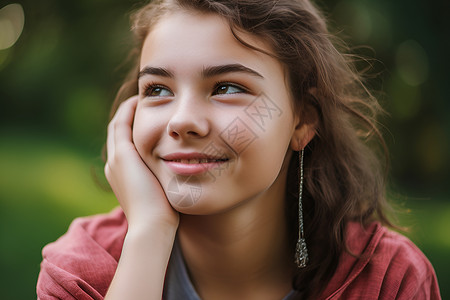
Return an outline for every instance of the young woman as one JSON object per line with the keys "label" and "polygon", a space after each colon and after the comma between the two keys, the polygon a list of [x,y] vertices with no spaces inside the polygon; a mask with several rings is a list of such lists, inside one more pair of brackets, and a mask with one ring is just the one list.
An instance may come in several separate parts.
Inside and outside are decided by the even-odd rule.
{"label": "young woman", "polygon": [[384,170],[377,158],[382,139],[376,125],[375,117],[381,110],[376,101],[367,91],[347,58],[336,49],[320,12],[307,0],[160,0],[145,6],[135,13],[133,30],[137,39],[135,67],[120,90],[113,106],[114,116],[108,126],[106,176],[121,206],[110,214],[75,220],[65,235],[44,249],[37,289],[39,299],[388,299],[440,299],[439,290],[433,268],[421,252],[407,239],[387,229]]}

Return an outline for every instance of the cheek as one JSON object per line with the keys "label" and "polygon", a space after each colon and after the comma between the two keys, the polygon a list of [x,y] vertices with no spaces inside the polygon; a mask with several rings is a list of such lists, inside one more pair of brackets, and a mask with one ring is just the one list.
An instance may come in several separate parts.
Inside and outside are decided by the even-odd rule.
{"label": "cheek", "polygon": [[252,168],[256,169],[258,174],[264,174],[268,180],[273,181],[279,174],[289,148],[290,139],[289,139],[288,135],[280,131],[276,134],[263,134],[256,140],[251,149],[243,153],[248,159]]}
{"label": "cheek", "polygon": [[132,130],[133,137],[133,141],[140,155],[143,157],[148,155],[154,147],[156,145],[158,137],[163,129],[163,127],[159,121],[153,116],[145,114],[143,111],[138,109],[136,113],[133,125],[133,132]]}
{"label": "cheek", "polygon": [[[293,121],[289,116],[281,114],[265,121],[265,125],[262,129],[261,126],[251,126],[252,131],[245,137],[249,140],[253,140],[244,151],[240,153],[242,161],[247,163],[244,165],[247,167],[246,176],[250,177],[264,185],[269,185],[276,179],[280,172],[288,152],[291,139],[294,128]],[[251,124],[251,120],[245,119],[247,124]]]}

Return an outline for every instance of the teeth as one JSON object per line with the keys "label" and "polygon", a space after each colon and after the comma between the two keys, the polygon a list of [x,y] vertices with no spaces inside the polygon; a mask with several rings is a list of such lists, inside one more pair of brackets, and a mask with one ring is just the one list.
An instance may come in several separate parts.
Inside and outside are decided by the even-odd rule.
{"label": "teeth", "polygon": [[205,163],[209,163],[216,162],[225,161],[225,159],[212,159],[202,158],[200,159],[177,159],[172,161],[177,162],[179,162],[185,164],[194,164]]}

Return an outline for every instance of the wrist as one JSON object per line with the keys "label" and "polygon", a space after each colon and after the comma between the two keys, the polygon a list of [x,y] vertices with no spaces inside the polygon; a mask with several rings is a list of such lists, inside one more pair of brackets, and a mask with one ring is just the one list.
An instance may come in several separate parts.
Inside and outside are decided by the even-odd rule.
{"label": "wrist", "polygon": [[178,226],[178,221],[174,222],[162,219],[163,220],[146,220],[143,222],[129,222],[126,236],[128,240],[131,239],[156,239],[173,240],[176,234]]}

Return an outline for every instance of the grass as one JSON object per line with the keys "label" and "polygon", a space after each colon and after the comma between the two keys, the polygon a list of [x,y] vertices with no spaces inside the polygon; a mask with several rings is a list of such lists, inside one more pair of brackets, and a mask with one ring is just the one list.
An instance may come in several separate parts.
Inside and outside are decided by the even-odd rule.
{"label": "grass", "polygon": [[[96,157],[55,139],[29,134],[10,134],[0,133],[0,214],[0,236],[1,240],[0,255],[0,281],[3,299],[36,299],[35,288],[41,257],[41,250],[44,245],[56,239],[67,230],[68,225],[76,217],[109,211],[117,204],[114,195],[99,188],[94,182],[91,175],[92,165],[101,172],[102,165]],[[442,298],[450,298],[450,288],[445,284],[450,278],[449,260],[450,244],[450,202],[434,200],[409,200],[405,205],[410,208],[409,213],[400,216],[403,224],[410,226],[411,232],[407,234],[423,251],[434,265],[440,283]]]}
{"label": "grass", "polygon": [[440,287],[442,299],[450,299],[450,288],[446,283],[450,282],[450,225],[450,202],[446,199],[442,200],[432,199],[409,199],[405,205],[409,208],[409,212],[400,216],[401,224],[409,227],[409,232],[405,233],[422,251],[428,258],[432,264],[436,272]]}
{"label": "grass", "polygon": [[1,271],[0,280],[3,299],[36,299],[35,288],[41,257],[41,250],[44,245],[56,239],[67,230],[68,225],[75,217],[109,211],[117,204],[113,194],[104,191],[97,186],[92,179],[91,168],[96,162],[95,158],[76,151],[56,141],[46,138],[29,136],[13,137],[2,135],[0,149],[0,235],[2,247],[0,247],[0,267]]}

